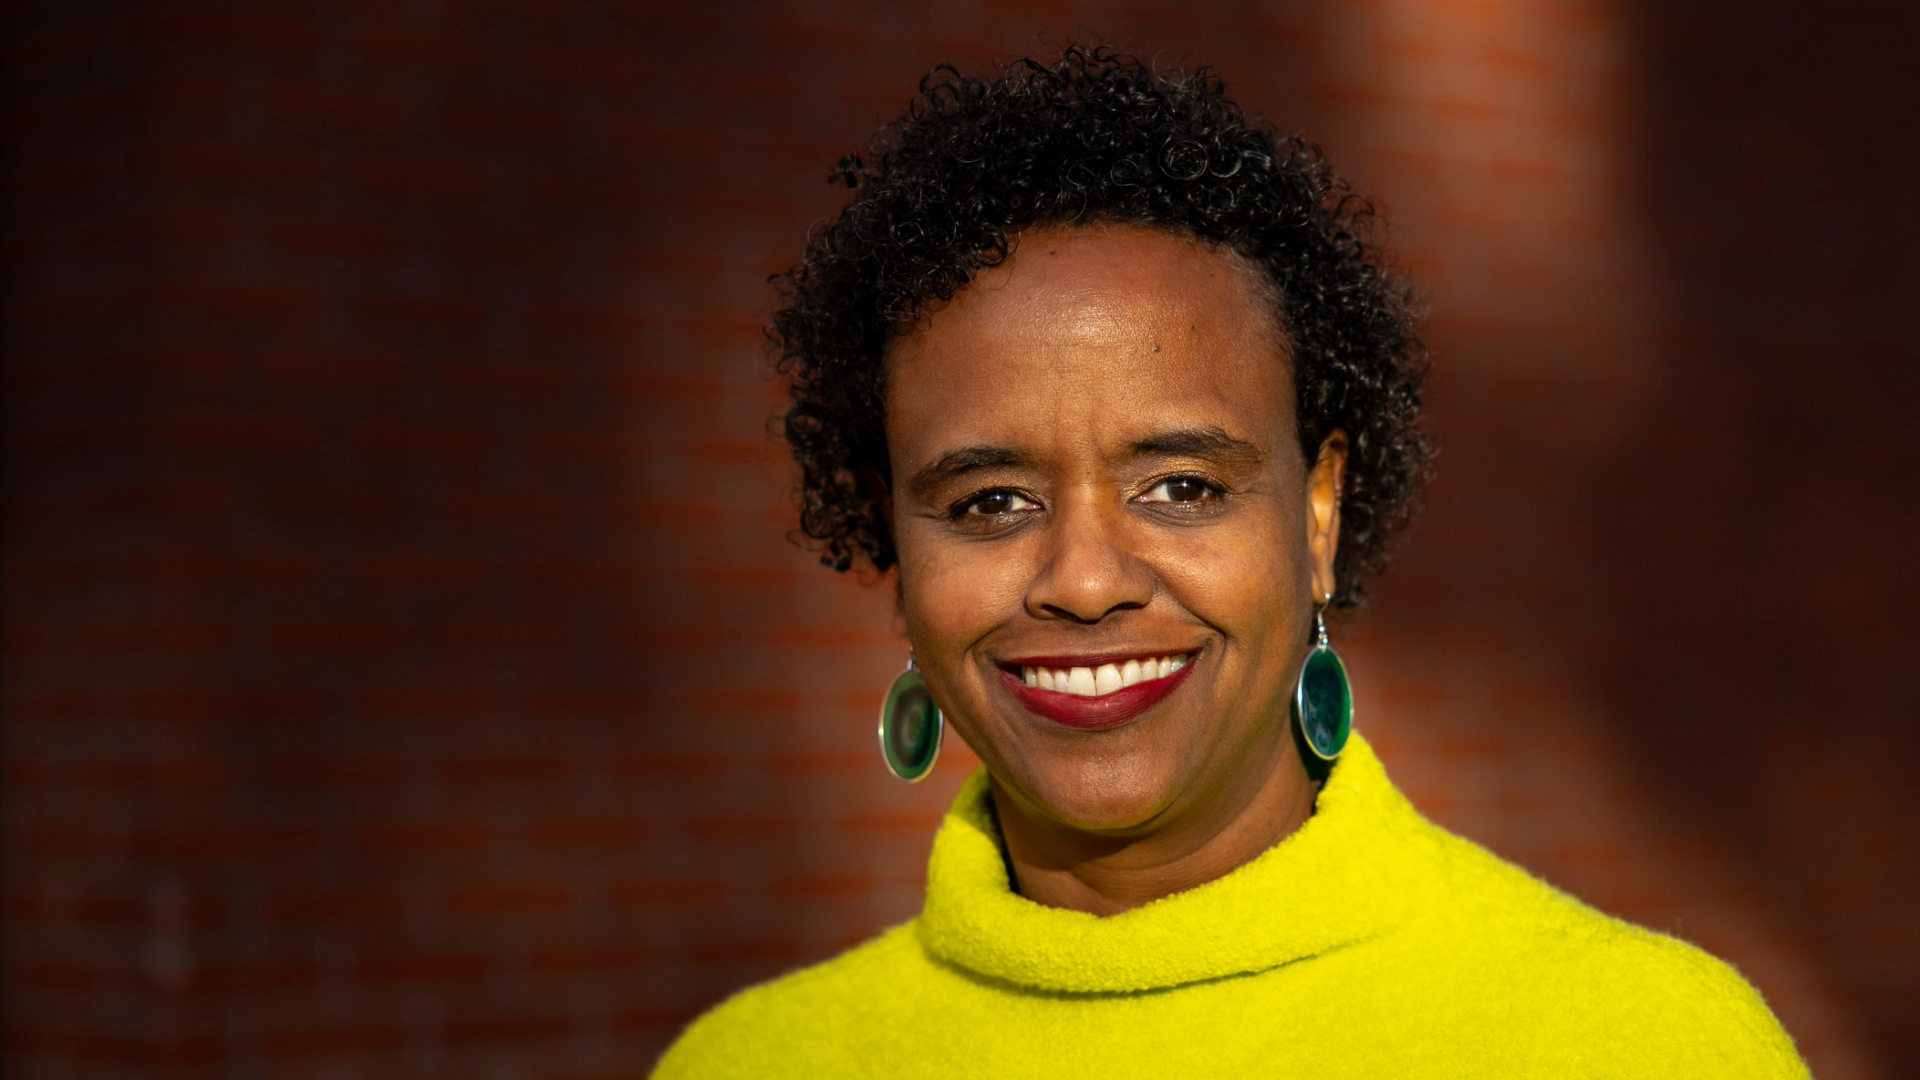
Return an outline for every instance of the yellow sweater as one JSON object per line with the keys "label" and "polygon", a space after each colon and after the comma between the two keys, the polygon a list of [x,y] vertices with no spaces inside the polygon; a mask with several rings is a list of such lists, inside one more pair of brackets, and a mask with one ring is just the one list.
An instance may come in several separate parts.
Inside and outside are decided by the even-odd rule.
{"label": "yellow sweater", "polygon": [[1356,736],[1333,771],[1306,826],[1222,879],[1108,918],[1038,905],[1011,892],[983,772],[966,782],[934,841],[925,906],[920,916],[829,962],[745,991],[696,1020],[659,1062],[656,1080],[720,1077],[1395,1077],[1806,1077],[1806,1066],[1757,993],[1733,969],[1685,943],[1602,915],[1423,819],[1393,786],[1368,745]]}

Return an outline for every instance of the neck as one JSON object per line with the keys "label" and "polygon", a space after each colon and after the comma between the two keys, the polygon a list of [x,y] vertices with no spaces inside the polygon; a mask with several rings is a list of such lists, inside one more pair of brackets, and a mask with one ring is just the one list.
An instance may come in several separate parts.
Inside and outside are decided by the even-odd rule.
{"label": "neck", "polygon": [[1079,830],[1046,816],[1029,812],[995,781],[992,787],[994,807],[1005,842],[1015,889],[1022,896],[1047,906],[1107,916],[1210,882],[1253,860],[1309,820],[1321,784],[1309,776],[1289,737],[1272,765],[1216,798],[1161,815],[1170,819],[1123,835]]}

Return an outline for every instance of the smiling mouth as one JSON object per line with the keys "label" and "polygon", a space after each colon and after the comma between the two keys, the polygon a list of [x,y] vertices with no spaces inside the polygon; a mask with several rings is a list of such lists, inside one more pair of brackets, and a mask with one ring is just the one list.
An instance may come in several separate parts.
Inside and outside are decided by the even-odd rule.
{"label": "smiling mouth", "polygon": [[1155,657],[1145,657],[1094,666],[1055,667],[1038,665],[1021,665],[1021,681],[1024,686],[1084,697],[1100,697],[1143,682],[1166,678],[1189,663],[1190,655],[1182,653]]}
{"label": "smiling mouth", "polygon": [[1077,665],[1066,659],[1035,658],[1033,662],[1006,665],[1000,670],[1003,683],[1028,712],[1065,726],[1081,730],[1105,730],[1126,724],[1166,698],[1193,672],[1196,653],[1176,653],[1163,655],[1108,659]]}

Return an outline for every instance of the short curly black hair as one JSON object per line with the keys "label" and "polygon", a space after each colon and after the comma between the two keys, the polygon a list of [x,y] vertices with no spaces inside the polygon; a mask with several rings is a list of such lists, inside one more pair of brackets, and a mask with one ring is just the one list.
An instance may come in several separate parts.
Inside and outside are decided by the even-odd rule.
{"label": "short curly black hair", "polygon": [[1248,120],[1210,69],[1167,76],[1110,49],[1072,46],[1051,66],[1020,59],[978,79],[943,65],[924,78],[908,112],[876,133],[868,154],[841,158],[831,178],[858,191],[842,212],[811,235],[801,264],[773,279],[779,294],[768,334],[792,398],[781,429],[801,468],[801,533],[823,546],[822,563],[845,571],[860,552],[883,572],[895,563],[895,548],[870,480],[891,474],[884,429],[885,353],[889,343],[966,285],[973,275],[1008,259],[1011,235],[1029,227],[1100,222],[1150,226],[1230,249],[1266,272],[1291,341],[1302,451],[1309,463],[1335,428],[1349,438],[1334,603],[1349,608],[1363,600],[1365,580],[1386,569],[1388,538],[1411,521],[1431,473],[1435,444],[1419,423],[1420,387],[1428,365],[1411,284],[1376,248],[1376,208],[1331,170],[1318,146]]}

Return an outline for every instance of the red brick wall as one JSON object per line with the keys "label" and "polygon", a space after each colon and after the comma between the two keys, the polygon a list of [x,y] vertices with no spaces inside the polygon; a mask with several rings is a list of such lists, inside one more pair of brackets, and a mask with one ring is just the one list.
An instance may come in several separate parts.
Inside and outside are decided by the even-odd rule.
{"label": "red brick wall", "polygon": [[1075,33],[1222,67],[1245,105],[1317,138],[1397,215],[1396,240],[1433,297],[1434,417],[1448,447],[1428,518],[1345,640],[1369,734],[1427,812],[1609,910],[1684,934],[1734,960],[1767,994],[1825,1078],[1920,1074],[1920,943],[1911,918],[1920,861],[1912,575],[1915,241],[1913,155],[1893,113],[1907,94],[1887,11],[1587,2],[614,4],[449,1],[417,5],[20,3],[7,7],[4,682],[0,689],[0,1006],[10,1075],[600,1077],[641,1073],[681,1023],[734,988],[830,953],[915,910],[932,824],[972,760],[960,747],[917,789],[882,775],[870,718],[904,651],[884,592],[831,576],[785,542],[791,476],[763,426],[779,397],[760,372],[765,284],[837,202],[824,169],[900,104],[923,68],[1048,49]]}

